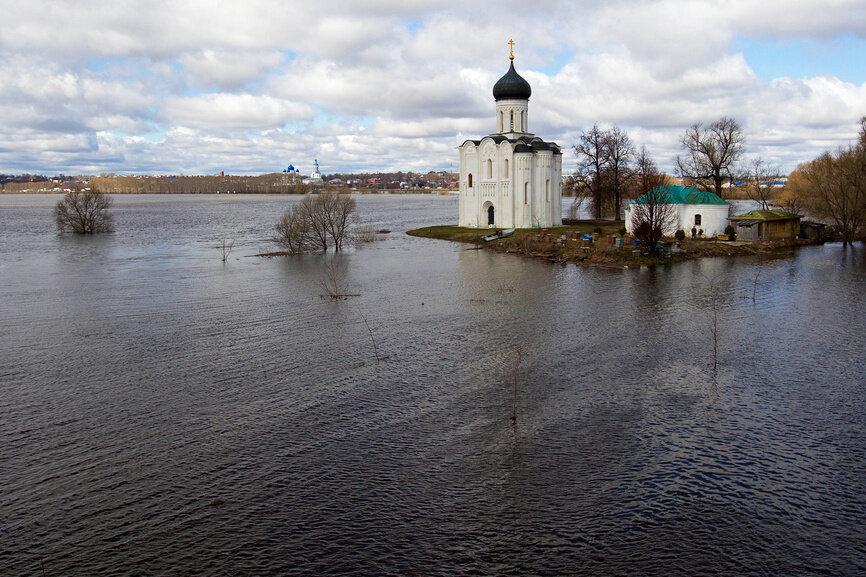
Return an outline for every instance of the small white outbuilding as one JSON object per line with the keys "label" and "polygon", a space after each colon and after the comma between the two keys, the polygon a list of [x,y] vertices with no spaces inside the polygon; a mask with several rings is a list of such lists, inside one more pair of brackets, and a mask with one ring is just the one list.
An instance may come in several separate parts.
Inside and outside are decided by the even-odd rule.
{"label": "small white outbuilding", "polygon": [[[690,237],[692,228],[698,233],[702,232],[703,236],[710,237],[722,234],[728,225],[729,203],[714,193],[703,191],[696,188],[676,185],[668,185],[657,188],[662,188],[668,203],[676,205],[676,224],[669,230],[662,231],[665,236],[673,236],[680,228]],[[632,234],[634,227],[632,220],[633,205],[642,202],[643,196],[627,203],[624,213],[625,225],[628,233]]]}

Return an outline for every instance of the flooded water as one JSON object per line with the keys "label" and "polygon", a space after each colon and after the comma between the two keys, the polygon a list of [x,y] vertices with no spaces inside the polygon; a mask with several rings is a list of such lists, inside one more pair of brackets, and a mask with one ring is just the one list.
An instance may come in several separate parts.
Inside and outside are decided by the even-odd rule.
{"label": "flooded water", "polygon": [[[555,265],[402,234],[412,227],[456,222],[455,196],[366,196],[357,198],[362,221],[394,231],[383,240],[348,251],[338,259],[353,297],[338,303],[319,298],[330,255],[262,259],[251,255],[275,249],[267,237],[282,212],[296,197],[118,196],[114,207],[117,233],[86,238],[55,234],[49,196],[2,196],[0,208],[0,575],[92,575],[866,575],[866,250],[830,244],[771,259],[715,259],[650,269],[608,270]],[[224,239],[235,242],[226,264],[218,248]]]}

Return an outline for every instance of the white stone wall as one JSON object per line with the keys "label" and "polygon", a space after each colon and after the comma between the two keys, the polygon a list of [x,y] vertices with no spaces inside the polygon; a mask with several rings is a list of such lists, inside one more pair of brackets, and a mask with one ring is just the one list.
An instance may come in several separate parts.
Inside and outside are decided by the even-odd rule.
{"label": "white stone wall", "polygon": [[[665,235],[671,237],[681,228],[689,238],[695,221],[695,215],[701,214],[701,224],[695,228],[703,229],[705,238],[723,234],[728,222],[728,205],[715,205],[701,204],[697,205],[687,204],[677,204],[677,223],[668,230],[663,231]],[[631,219],[631,205],[627,205],[624,212],[625,226],[628,233],[632,234],[634,229]]]}
{"label": "white stone wall", "polygon": [[[562,156],[551,151],[539,151],[514,154],[514,143],[504,140],[498,144],[489,136],[481,140],[477,147],[471,140],[460,146],[459,226],[468,227],[523,228],[538,226],[546,227],[561,225],[561,182]],[[528,132],[528,99],[502,99],[496,103],[496,136],[500,135],[512,140],[521,137],[533,137]],[[488,208],[491,204],[494,209],[494,225],[488,225]]]}
{"label": "white stone wall", "polygon": [[724,234],[724,230],[728,224],[728,205],[680,205],[679,216],[680,228],[684,230],[687,236],[691,235],[691,229],[695,224],[695,215],[701,214],[701,224],[695,226],[698,230],[703,229],[705,237],[712,237],[720,234]]}
{"label": "white stone wall", "polygon": [[491,138],[484,138],[477,147],[470,141],[460,147],[460,171],[459,226],[472,227],[489,227],[487,209],[491,204],[494,208],[494,228],[519,228],[561,226],[561,154],[556,154],[552,151],[540,151],[514,154],[512,142],[504,141],[497,146]]}
{"label": "white stone wall", "polygon": [[514,133],[519,134],[528,133],[528,101],[519,99],[503,99],[496,102],[496,124],[498,133]]}

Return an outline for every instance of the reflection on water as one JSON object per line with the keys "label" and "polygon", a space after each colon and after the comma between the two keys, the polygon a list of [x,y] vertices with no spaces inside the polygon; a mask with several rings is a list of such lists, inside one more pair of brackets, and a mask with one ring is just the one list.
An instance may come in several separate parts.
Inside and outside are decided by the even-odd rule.
{"label": "reflection on water", "polygon": [[[456,219],[454,197],[358,197],[361,217],[375,227],[394,230],[385,240],[342,254],[353,298],[335,303],[319,298],[327,255],[266,259],[249,256],[272,249],[269,231],[292,197],[118,197],[115,235],[84,239],[55,235],[49,213],[53,197],[0,197],[0,351],[0,557],[9,575],[84,575],[194,574],[497,575],[565,574],[858,575],[866,572],[866,411],[864,405],[864,251],[831,245],[805,249],[788,258],[711,260],[649,270],[613,270],[558,266],[403,235],[408,228]],[[718,310],[719,369],[712,371],[712,303]],[[223,237],[236,241],[229,262],[223,266],[217,246]],[[517,375],[517,426],[509,420]]]}

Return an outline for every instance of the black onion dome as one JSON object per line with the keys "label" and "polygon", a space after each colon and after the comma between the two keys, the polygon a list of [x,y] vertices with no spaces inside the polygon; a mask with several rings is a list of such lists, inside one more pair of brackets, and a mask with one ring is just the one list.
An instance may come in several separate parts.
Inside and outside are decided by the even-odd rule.
{"label": "black onion dome", "polygon": [[513,65],[513,60],[507,73],[497,81],[493,88],[493,96],[496,101],[503,99],[523,99],[528,100],[531,95],[531,88],[528,82],[517,73]]}

